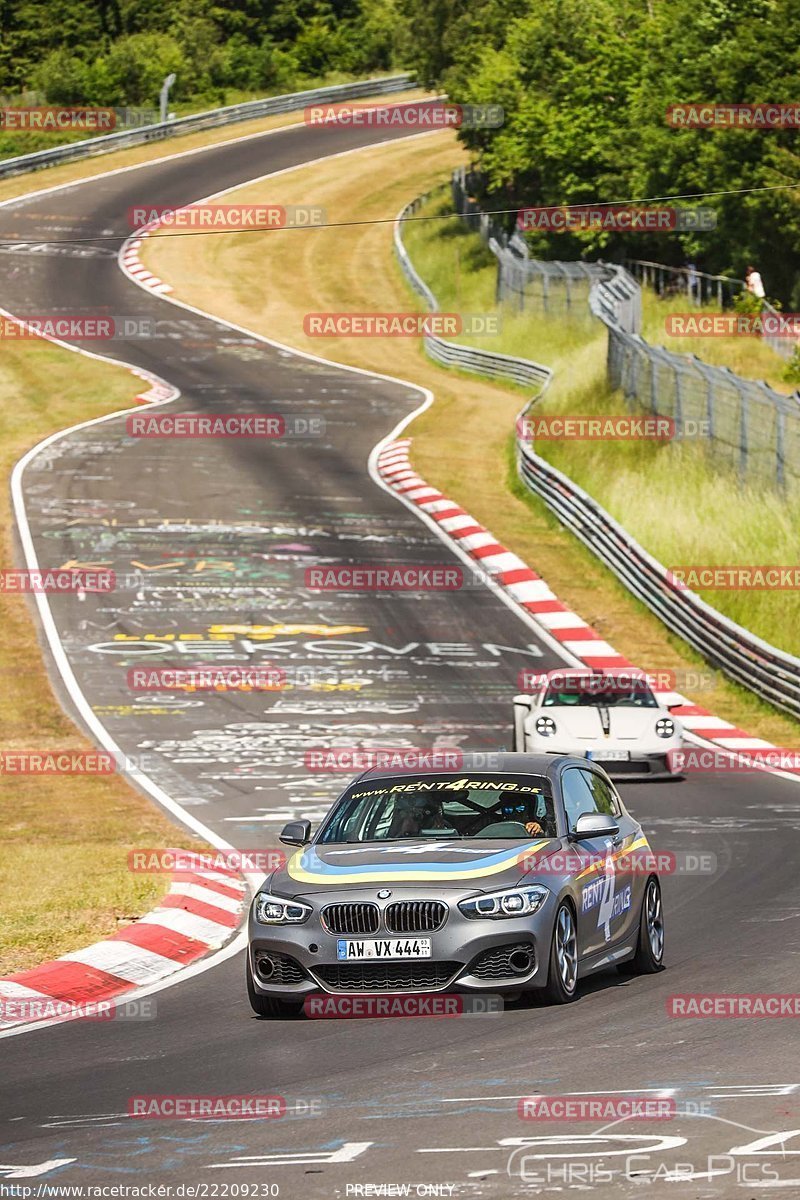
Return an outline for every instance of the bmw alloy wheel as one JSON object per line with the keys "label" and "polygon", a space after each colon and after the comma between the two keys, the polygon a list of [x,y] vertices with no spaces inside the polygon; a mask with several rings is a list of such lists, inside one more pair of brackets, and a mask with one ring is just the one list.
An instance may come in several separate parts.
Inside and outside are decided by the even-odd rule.
{"label": "bmw alloy wheel", "polygon": [[646,923],[647,933],[653,958],[658,962],[662,960],[664,949],[664,925],[660,890],[654,880],[650,879],[648,886],[646,900]]}
{"label": "bmw alloy wheel", "polygon": [[557,915],[556,934],[556,950],[558,967],[562,985],[567,994],[575,990],[577,979],[577,938],[575,925],[570,908],[566,905],[562,905]]}

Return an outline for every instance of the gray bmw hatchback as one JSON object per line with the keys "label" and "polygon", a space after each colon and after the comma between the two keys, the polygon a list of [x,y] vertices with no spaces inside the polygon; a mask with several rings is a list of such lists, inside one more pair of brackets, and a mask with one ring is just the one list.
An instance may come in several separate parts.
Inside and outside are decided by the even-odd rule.
{"label": "gray bmw hatchback", "polygon": [[359,775],[335,802],[313,837],[309,821],[294,821],[284,827],[280,841],[296,848],[283,866],[263,882],[250,909],[246,983],[251,1006],[259,1016],[293,1015],[311,993],[539,992],[551,1003],[573,1001],[580,977],[614,966],[645,975],[663,968],[664,922],[656,859],[639,824],[627,812],[611,780],[598,764],[569,756],[502,753],[464,756],[457,770],[369,770]]}

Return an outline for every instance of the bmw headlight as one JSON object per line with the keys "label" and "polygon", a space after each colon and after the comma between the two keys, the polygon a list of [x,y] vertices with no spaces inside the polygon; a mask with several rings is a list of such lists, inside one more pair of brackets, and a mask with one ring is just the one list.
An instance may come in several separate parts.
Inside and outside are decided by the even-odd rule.
{"label": "bmw headlight", "polygon": [[539,716],[536,721],[535,726],[537,733],[544,737],[553,736],[556,732],[556,726],[555,722],[551,717],[545,716]]}
{"label": "bmw headlight", "polygon": [[268,893],[258,893],[254,903],[254,916],[259,923],[270,925],[300,924],[306,921],[313,910],[309,905],[298,901],[272,895]]}
{"label": "bmw headlight", "polygon": [[658,737],[667,738],[674,736],[675,732],[675,723],[669,718],[661,718],[656,721],[655,730]]}
{"label": "bmw headlight", "polygon": [[490,893],[486,893],[465,899],[459,902],[458,906],[463,915],[469,918],[504,918],[533,915],[542,907],[549,895],[549,890],[542,885],[510,889]]}

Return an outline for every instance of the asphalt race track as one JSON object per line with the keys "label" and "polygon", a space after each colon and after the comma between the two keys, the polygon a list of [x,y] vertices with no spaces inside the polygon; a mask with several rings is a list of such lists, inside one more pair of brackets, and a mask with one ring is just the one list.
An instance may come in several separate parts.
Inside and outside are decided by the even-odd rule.
{"label": "asphalt race track", "polygon": [[[50,599],[73,674],[94,713],[139,770],[228,843],[241,848],[275,846],[280,825],[297,815],[318,819],[347,776],[307,771],[305,752],[330,745],[497,748],[510,746],[510,702],[521,667],[547,668],[561,661],[550,643],[483,584],[427,595],[313,593],[304,586],[305,567],[343,562],[453,564],[452,553],[410,512],[373,482],[366,467],[370,452],[423,399],[416,389],[295,356],[184,310],[129,283],[117,265],[115,243],[90,239],[127,234],[126,209],[138,203],[180,205],[259,176],[403,133],[298,126],[0,206],[0,239],[26,244],[0,250],[3,307],[16,315],[101,313],[153,318],[156,336],[84,346],[151,371],[181,389],[169,412],[280,413],[292,432],[277,440],[150,440],[127,437],[124,416],[94,424],[53,442],[24,472],[26,505],[40,564],[102,563],[115,569],[123,585],[110,595]],[[193,1185],[196,1196],[275,1195],[289,1198],[397,1194],[379,1185],[411,1186],[410,1195],[507,1197],[591,1187],[593,1195],[748,1196],[773,1187],[782,1196],[800,1195],[800,1047],[791,1020],[674,1020],[664,1003],[673,993],[784,993],[798,990],[800,795],[797,784],[774,775],[729,775],[623,789],[658,848],[714,853],[717,872],[664,878],[669,969],[648,979],[599,976],[565,1009],[513,1006],[501,1016],[442,1019],[258,1022],[246,1003],[242,952],[157,993],[156,1020],[72,1023],[1,1038],[0,1182],[40,1185]],[[133,666],[222,662],[278,665],[292,685],[274,693],[167,693],[130,690],[127,673]],[[621,1092],[674,1097],[681,1112],[671,1120],[614,1124],[522,1121],[516,1113],[519,1096]],[[290,1112],[278,1121],[140,1121],[126,1116],[133,1095],[285,1095]],[[609,1176],[632,1153],[640,1175]],[[310,419],[324,420],[324,434],[303,434]]]}

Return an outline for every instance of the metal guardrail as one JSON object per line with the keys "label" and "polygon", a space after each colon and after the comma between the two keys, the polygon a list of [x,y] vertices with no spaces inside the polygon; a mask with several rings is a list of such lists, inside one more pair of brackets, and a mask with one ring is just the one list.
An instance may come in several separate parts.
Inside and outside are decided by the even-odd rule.
{"label": "metal guardrail", "polygon": [[408,73],[388,77],[365,80],[265,98],[208,111],[117,133],[103,135],[0,161],[0,178],[37,170],[59,164],[169,138],[183,134],[240,122],[260,117],[294,111],[317,102],[335,102],[389,94],[412,87],[415,79]]}
{"label": "metal guardrail", "polygon": [[[468,346],[427,333],[423,339],[424,348],[430,357],[441,365],[495,378],[505,378],[521,386],[534,387],[538,398],[542,395],[552,376],[550,369],[533,361]],[[395,221],[394,232],[394,247],[402,269],[414,290],[420,294],[432,312],[439,312],[439,306],[435,296],[416,271],[402,241],[402,227],[404,220],[425,202],[428,196],[421,196],[405,206]]]}
{"label": "metal guardrail", "polygon": [[667,569],[638,544],[612,516],[569,478],[536,455],[528,445],[518,439],[518,464],[521,477],[528,487],[543,500],[565,526],[610,569],[633,594],[647,605],[667,627],[694,647],[709,663],[764,699],[800,718],[800,660],[772,646],[722,615],[689,590],[683,590],[670,581]]}
{"label": "metal guardrail", "polygon": [[629,334],[638,336],[641,330],[642,318],[641,289],[635,279],[623,268],[603,265],[604,273],[596,277],[590,290],[588,302],[590,311],[602,321],[609,329],[619,329]]}
{"label": "metal guardrail", "polygon": [[[800,718],[800,659],[777,649],[715,610],[694,593],[671,582],[667,568],[647,552],[603,507],[568,477],[537,455],[527,440],[517,437],[518,470],[524,483],[593,554],[619,578],[629,591],[649,607],[671,631],[684,639],[708,661],[756,695]],[[611,282],[607,281],[609,268],[603,266],[604,278],[593,283],[593,307],[601,307],[610,320],[630,298],[630,275],[621,268],[611,268]],[[422,196],[403,209],[395,224],[395,248],[407,278],[433,311],[439,308],[436,297],[415,270],[402,243],[402,220],[427,198]],[[497,375],[488,352],[457,346],[457,365],[463,365],[468,355],[470,364],[466,369]],[[540,392],[527,402],[517,418],[517,428],[542,394],[553,373],[546,367],[526,360],[516,360],[544,381]],[[425,338],[425,349],[439,362],[441,338]]]}

